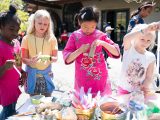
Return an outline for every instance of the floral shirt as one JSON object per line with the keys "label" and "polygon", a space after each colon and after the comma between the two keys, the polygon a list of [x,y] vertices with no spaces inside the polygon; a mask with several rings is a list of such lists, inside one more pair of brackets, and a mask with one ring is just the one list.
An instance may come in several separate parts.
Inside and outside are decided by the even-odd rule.
{"label": "floral shirt", "polygon": [[[92,58],[89,57],[89,49],[87,52],[80,55],[76,58],[75,63],[75,82],[74,87],[78,92],[82,86],[83,87],[84,87],[85,92],[87,92],[89,88],[92,88],[92,94],[96,94],[99,90],[101,93],[102,94],[110,94],[111,92],[110,81],[109,83],[108,76],[108,71],[106,66],[106,62],[102,51],[102,46],[97,46],[95,50],[94,57]],[[75,51],[76,49],[80,48],[81,45],[85,44],[89,44],[91,45],[94,40],[99,39],[104,41],[115,46],[119,51],[119,49],[118,45],[114,44],[115,43],[108,38],[107,39],[106,34],[105,34],[98,30],[95,30],[92,34],[88,35],[85,35],[82,31],[81,29],[72,33],[63,52],[63,56],[65,61],[68,56],[68,55]],[[120,56],[113,56],[106,48],[105,50],[111,58],[112,57],[118,58]]]}
{"label": "floral shirt", "polygon": [[154,54],[148,51],[144,51],[146,52],[143,54],[138,53],[134,47],[134,45],[132,45],[132,46],[129,50],[125,51],[124,52],[123,56],[122,69],[120,77],[119,85],[123,90],[127,90],[129,92],[136,91],[140,90],[140,87],[143,82],[145,78],[147,69],[150,63],[154,62],[156,59]]}

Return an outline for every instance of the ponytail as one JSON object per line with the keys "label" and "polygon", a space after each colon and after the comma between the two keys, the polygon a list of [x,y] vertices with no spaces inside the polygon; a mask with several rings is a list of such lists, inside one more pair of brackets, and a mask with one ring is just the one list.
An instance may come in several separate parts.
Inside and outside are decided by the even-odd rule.
{"label": "ponytail", "polygon": [[79,29],[80,28],[79,24],[79,20],[78,19],[79,15],[77,14],[75,14],[74,19],[74,27],[75,29]]}
{"label": "ponytail", "polygon": [[133,11],[132,15],[131,13],[131,18],[134,16],[138,15],[140,11],[141,10],[135,10],[137,11]]}
{"label": "ponytail", "polygon": [[85,7],[81,9],[78,15],[78,19],[80,23],[86,21],[92,21],[93,20],[98,23],[99,19],[99,13],[97,9],[93,7]]}
{"label": "ponytail", "polygon": [[4,26],[10,22],[10,21],[14,19],[20,23],[21,23],[21,22],[17,15],[16,16],[17,9],[15,5],[12,4],[9,6],[9,10],[5,12],[0,13],[0,28],[1,30],[2,26]]}

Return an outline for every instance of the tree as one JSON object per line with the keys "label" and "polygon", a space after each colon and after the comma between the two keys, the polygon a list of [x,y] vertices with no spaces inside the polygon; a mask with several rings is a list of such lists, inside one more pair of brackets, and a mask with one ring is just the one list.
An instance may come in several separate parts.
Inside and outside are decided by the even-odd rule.
{"label": "tree", "polygon": [[24,11],[25,5],[25,3],[21,0],[1,0],[0,8],[0,12],[3,12],[8,10],[9,9],[9,5],[12,3],[16,5],[18,8],[18,9],[17,13],[22,23],[21,22],[21,27],[20,31],[26,31],[27,27],[27,23],[29,15],[30,14]]}

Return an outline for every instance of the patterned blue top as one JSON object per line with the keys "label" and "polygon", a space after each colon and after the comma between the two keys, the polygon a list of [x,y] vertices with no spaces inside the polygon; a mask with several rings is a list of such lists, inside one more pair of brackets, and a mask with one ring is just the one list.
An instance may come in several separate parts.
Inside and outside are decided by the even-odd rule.
{"label": "patterned blue top", "polygon": [[128,27],[127,32],[129,32],[134,28],[136,24],[144,24],[145,23],[143,19],[143,17],[142,19],[139,15],[135,15],[137,16],[134,16],[130,19]]}

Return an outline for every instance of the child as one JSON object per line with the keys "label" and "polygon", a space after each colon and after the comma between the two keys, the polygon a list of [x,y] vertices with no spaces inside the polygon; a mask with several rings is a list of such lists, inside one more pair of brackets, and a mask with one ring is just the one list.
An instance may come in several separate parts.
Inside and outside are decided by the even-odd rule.
{"label": "child", "polygon": [[64,60],[66,64],[69,64],[75,61],[75,82],[74,86],[75,90],[79,92],[80,88],[84,86],[84,90],[87,94],[88,88],[93,88],[91,92],[94,97],[97,93],[99,90],[101,93],[101,95],[107,94],[111,94],[111,87],[108,78],[108,70],[107,70],[104,58],[102,51],[102,48],[104,48],[110,57],[118,58],[120,55],[118,46],[111,41],[107,36],[106,38],[106,34],[96,29],[96,28],[98,21],[99,16],[97,12],[91,7],[84,7],[86,8],[82,8],[82,9],[78,15],[79,25],[80,23],[80,29],[72,33],[63,52],[63,54]]}
{"label": "child", "polygon": [[127,32],[130,32],[133,28],[133,26],[134,28],[136,24],[144,24],[145,22],[144,23],[144,18],[145,18],[150,15],[153,9],[153,7],[155,4],[155,3],[147,1],[147,2],[142,3],[135,12],[131,15],[131,19],[130,19]]}
{"label": "child", "polygon": [[14,39],[18,36],[18,32],[20,28],[20,24],[21,22],[19,18],[17,17],[16,13],[16,9],[14,5],[10,5],[9,10],[10,11],[6,12],[0,13],[0,103],[3,107],[3,109],[0,115],[0,120],[4,120],[8,117],[16,113],[15,109],[16,103],[18,98],[21,93],[18,87],[19,85],[19,79],[20,77],[18,73],[15,68],[16,63],[15,65],[14,55],[16,55],[15,50],[15,49],[20,50],[20,46],[15,46],[18,44],[13,44],[18,42],[18,40]]}
{"label": "child", "polygon": [[132,31],[126,35],[125,36],[123,41],[124,47],[124,52],[123,57],[122,68],[121,79],[119,83],[119,87],[118,89],[120,94],[124,94],[129,93],[136,91],[144,91],[144,95],[146,96],[150,90],[150,87],[153,81],[153,73],[155,62],[155,55],[147,50],[148,47],[153,47],[155,40],[156,35],[155,34],[155,30],[157,30],[159,28],[158,23],[153,23],[148,25],[144,24],[140,24],[134,27]]}
{"label": "child", "polygon": [[57,53],[58,49],[57,45],[57,41],[52,31],[52,24],[50,14],[45,10],[39,10],[35,12],[35,14],[30,17],[30,23],[27,31],[27,35],[23,38],[21,47],[22,51],[22,58],[23,62],[27,65],[27,69],[26,70],[28,75],[26,85],[26,92],[30,94],[31,96],[41,94],[45,95],[47,98],[47,96],[51,96],[51,94],[55,87],[52,81],[53,79],[53,75],[51,65],[52,62],[56,62],[57,60]]}
{"label": "child", "polygon": [[66,29],[64,29],[64,30],[60,37],[62,45],[63,49],[64,48],[68,40],[68,34]]}

